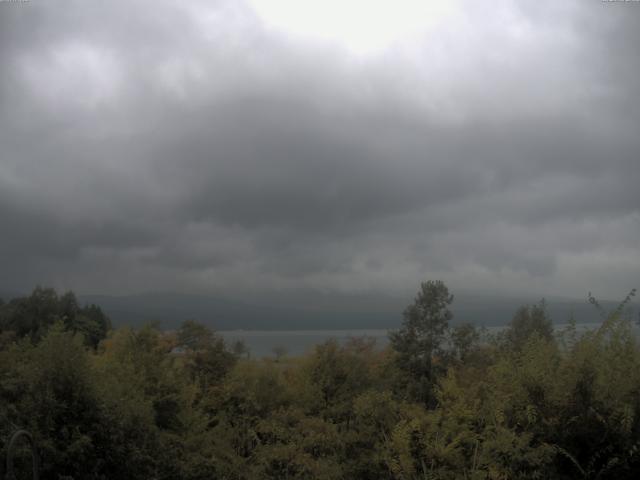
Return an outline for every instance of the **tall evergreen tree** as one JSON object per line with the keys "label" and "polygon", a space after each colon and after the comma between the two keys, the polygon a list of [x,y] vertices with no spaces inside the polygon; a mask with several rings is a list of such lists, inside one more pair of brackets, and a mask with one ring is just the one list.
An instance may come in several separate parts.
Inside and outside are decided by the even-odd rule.
{"label": "tall evergreen tree", "polygon": [[404,320],[400,331],[390,333],[390,343],[396,354],[396,363],[399,369],[405,373],[405,382],[411,397],[429,404],[433,401],[433,385],[441,365],[436,365],[438,355],[442,357],[442,345],[451,320],[453,315],[449,308],[453,301],[453,297],[444,282],[438,280],[423,282],[413,304],[409,305],[403,312]]}

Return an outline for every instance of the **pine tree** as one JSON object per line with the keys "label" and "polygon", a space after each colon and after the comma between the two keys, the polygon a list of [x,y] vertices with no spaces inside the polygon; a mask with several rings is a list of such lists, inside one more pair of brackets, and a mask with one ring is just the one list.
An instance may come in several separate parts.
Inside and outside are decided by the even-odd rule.
{"label": "pine tree", "polygon": [[433,385],[441,367],[434,362],[438,356],[442,357],[442,345],[451,320],[453,316],[449,308],[454,298],[450,293],[444,282],[438,280],[423,282],[413,304],[409,305],[403,313],[404,319],[402,327],[399,331],[390,333],[390,343],[396,354],[396,363],[399,369],[405,373],[405,379],[410,396],[429,404],[433,402]]}

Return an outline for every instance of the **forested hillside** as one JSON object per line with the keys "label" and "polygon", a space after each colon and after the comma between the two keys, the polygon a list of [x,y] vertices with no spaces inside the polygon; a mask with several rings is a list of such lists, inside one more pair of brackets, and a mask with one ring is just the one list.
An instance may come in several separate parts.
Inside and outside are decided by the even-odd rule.
{"label": "forested hillside", "polygon": [[[0,445],[4,459],[7,438],[18,426],[32,431],[41,454],[42,479],[395,479],[632,479],[640,474],[640,350],[627,310],[635,290],[614,311],[605,311],[592,296],[593,308],[601,310],[603,321],[599,329],[582,334],[572,327],[555,332],[544,303],[520,307],[503,334],[486,338],[471,324],[452,326],[451,306],[455,300],[442,281],[423,282],[414,302],[404,310],[402,327],[390,334],[390,347],[380,351],[367,338],[355,338],[344,346],[332,340],[317,346],[308,356],[294,358],[252,359],[241,344],[228,345],[208,327],[190,320],[170,334],[151,326],[111,329],[109,321],[98,306],[79,306],[72,293],[61,295],[52,290],[37,288],[31,296],[0,304]],[[31,478],[26,462],[18,464],[22,478]]]}

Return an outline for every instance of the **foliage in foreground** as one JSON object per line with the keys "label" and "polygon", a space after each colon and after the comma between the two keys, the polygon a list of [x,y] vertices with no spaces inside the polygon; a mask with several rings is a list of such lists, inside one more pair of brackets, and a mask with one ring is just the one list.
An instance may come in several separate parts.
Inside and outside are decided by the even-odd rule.
{"label": "foliage in foreground", "polygon": [[519,310],[503,335],[481,341],[473,326],[449,327],[451,296],[442,282],[427,282],[405,314],[404,326],[392,336],[391,348],[381,351],[369,339],[354,339],[344,345],[329,340],[301,358],[247,359],[240,350],[230,351],[220,337],[196,322],[186,322],[179,331],[168,335],[150,326],[136,330],[128,328],[113,330],[97,344],[87,341],[86,333],[64,317],[51,318],[19,335],[1,323],[0,376],[0,447],[16,425],[33,431],[43,456],[42,478],[61,479],[400,479],[635,479],[640,471],[640,350],[629,321],[619,310],[607,318],[599,329],[581,334],[575,325],[552,336],[544,304]]}

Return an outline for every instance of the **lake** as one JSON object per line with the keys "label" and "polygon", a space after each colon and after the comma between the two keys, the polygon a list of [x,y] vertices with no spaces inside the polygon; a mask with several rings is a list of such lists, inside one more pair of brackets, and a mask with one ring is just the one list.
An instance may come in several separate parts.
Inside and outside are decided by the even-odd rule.
{"label": "lake", "polygon": [[[342,344],[350,338],[366,337],[375,339],[377,347],[384,348],[388,343],[388,329],[352,329],[350,330],[290,330],[270,331],[248,330],[234,330],[218,331],[229,345],[241,339],[250,350],[251,356],[260,358],[274,355],[273,351],[274,347],[283,347],[287,355],[296,356],[308,353],[315,346],[329,339],[335,339]],[[601,324],[598,323],[576,324],[577,329],[582,331],[595,328]],[[487,333],[495,333],[503,329],[503,326],[486,327]],[[567,325],[559,324],[554,327],[558,332]]]}

